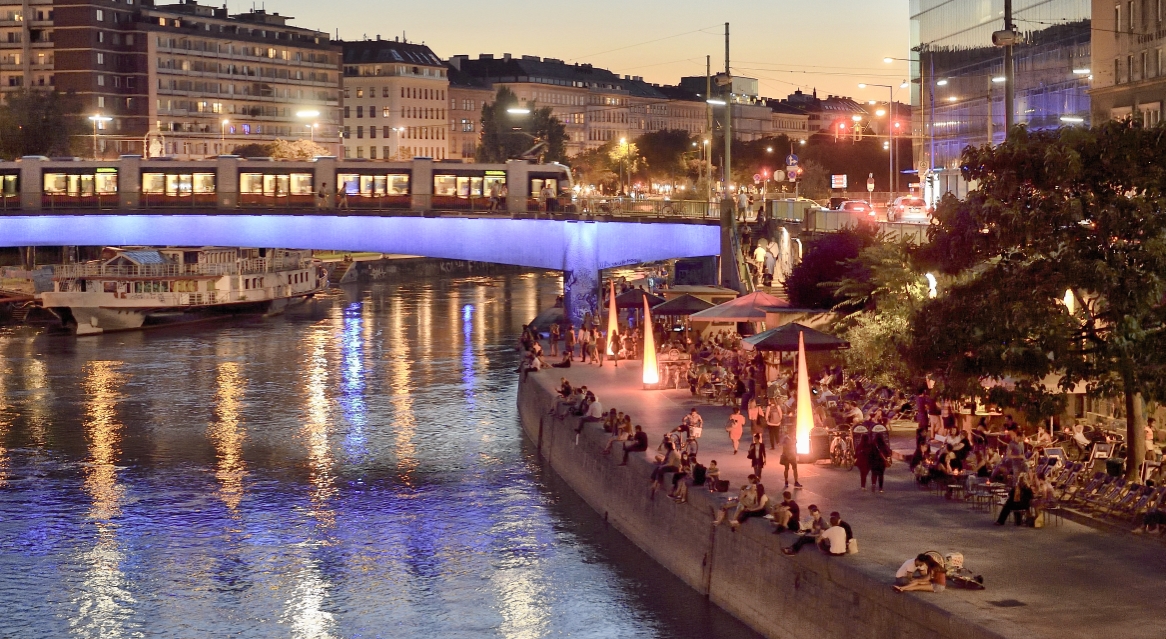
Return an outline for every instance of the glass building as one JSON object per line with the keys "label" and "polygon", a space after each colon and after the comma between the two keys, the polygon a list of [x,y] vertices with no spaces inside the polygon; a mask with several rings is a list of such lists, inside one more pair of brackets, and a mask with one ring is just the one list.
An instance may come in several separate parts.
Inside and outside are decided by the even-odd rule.
{"label": "glass building", "polygon": [[[916,167],[925,176],[923,188],[930,201],[949,190],[963,196],[964,188],[958,177],[959,158],[964,147],[1004,141],[1005,133],[1004,49],[992,45],[992,33],[1004,29],[1004,0],[911,0],[912,73]],[[1014,47],[1015,96],[1014,107],[1015,123],[1027,126],[1031,130],[1057,127],[1067,122],[1088,124],[1090,110],[1091,0],[1013,0],[1013,21],[1023,43]]]}

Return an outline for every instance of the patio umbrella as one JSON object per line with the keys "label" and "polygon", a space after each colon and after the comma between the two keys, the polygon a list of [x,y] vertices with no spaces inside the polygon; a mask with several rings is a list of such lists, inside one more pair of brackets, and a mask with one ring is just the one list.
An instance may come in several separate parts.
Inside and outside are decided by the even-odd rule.
{"label": "patio umbrella", "polygon": [[643,308],[645,298],[649,307],[665,302],[665,300],[642,289],[631,289],[616,296],[616,305],[618,309],[633,308],[638,309]]}
{"label": "patio umbrella", "polygon": [[691,319],[698,321],[729,322],[763,322],[766,318],[766,308],[779,307],[790,307],[789,302],[774,295],[758,291],[705,310],[692,314]]}
{"label": "patio umbrella", "polygon": [[712,303],[688,294],[686,294],[652,307],[652,313],[658,316],[686,316],[714,307]]}
{"label": "patio umbrella", "polygon": [[804,339],[804,347],[806,351],[822,351],[848,349],[850,346],[849,342],[796,323],[791,323],[743,339],[742,343],[746,349],[750,350],[754,349],[764,351],[791,352],[799,351],[799,335]]}

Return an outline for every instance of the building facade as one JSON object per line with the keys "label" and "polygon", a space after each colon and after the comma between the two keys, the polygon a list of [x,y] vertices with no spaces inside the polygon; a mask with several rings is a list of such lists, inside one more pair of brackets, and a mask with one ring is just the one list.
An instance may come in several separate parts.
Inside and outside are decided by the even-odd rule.
{"label": "building facade", "polygon": [[[918,169],[927,176],[924,193],[932,200],[944,192],[964,192],[958,174],[960,154],[966,146],[1000,142],[1005,138],[1004,50],[992,45],[992,32],[1004,29],[1003,0],[912,0],[910,10],[912,41],[912,104],[916,112],[912,128]],[[1014,47],[1015,100],[1012,110],[1016,121],[1032,130],[1056,128],[1067,122],[1087,124],[1090,116],[1091,34],[1091,0],[1013,0],[1013,20],[1023,42]]]}
{"label": "building facade", "polygon": [[343,43],[344,66],[343,157],[352,159],[397,160],[421,157],[443,160],[450,158],[449,113],[449,80],[446,66],[427,46],[404,42],[381,40]]}
{"label": "building facade", "polygon": [[1092,71],[1094,88],[1091,93],[1093,122],[1099,122],[1110,119],[1138,118],[1145,126],[1153,126],[1161,122],[1163,102],[1166,98],[1166,3],[1159,0],[1093,0],[1094,35],[1092,44],[1095,67]]}
{"label": "building facade", "polygon": [[339,50],[324,33],[287,25],[289,18],[259,10],[236,14],[187,0],[177,4],[155,5],[153,1],[81,0],[29,1],[0,8],[0,91],[10,92],[26,87],[53,89],[77,97],[83,118],[93,117],[94,146],[98,157],[112,157],[120,154],[167,155],[185,159],[228,153],[239,146],[268,143],[278,139],[315,138],[327,148],[339,149]]}
{"label": "building facade", "polygon": [[480,137],[480,126],[482,107],[492,102],[497,92],[488,84],[461,72],[453,66],[446,66],[449,79],[449,158],[469,162],[474,161]]}

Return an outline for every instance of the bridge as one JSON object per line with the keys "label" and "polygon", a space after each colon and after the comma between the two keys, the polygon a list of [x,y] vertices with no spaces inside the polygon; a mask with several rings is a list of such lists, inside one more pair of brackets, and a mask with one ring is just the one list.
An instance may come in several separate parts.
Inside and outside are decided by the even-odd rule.
{"label": "bridge", "polygon": [[[77,162],[28,159],[14,163],[0,163],[0,246],[205,245],[307,248],[390,253],[487,262],[563,271],[566,314],[579,325],[585,313],[598,313],[601,269],[667,259],[719,255],[721,243],[719,218],[705,219],[706,211],[673,213],[669,219],[635,213],[591,215],[570,210],[570,177],[565,167],[512,162],[502,165],[444,164],[425,160],[403,163],[344,162],[325,157],[313,162],[248,161],[237,158],[182,163],[126,157],[114,162]],[[541,211],[533,195],[547,186],[563,196],[553,212]],[[490,207],[490,182],[508,185],[506,200]],[[326,187],[340,183],[340,193]]]}

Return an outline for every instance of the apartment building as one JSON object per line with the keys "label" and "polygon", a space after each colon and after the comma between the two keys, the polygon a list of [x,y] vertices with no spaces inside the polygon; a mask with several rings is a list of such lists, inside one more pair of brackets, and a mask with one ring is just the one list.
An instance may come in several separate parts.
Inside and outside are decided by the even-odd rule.
{"label": "apartment building", "polygon": [[196,158],[231,152],[236,147],[280,139],[313,138],[328,148],[339,149],[339,50],[323,32],[288,25],[289,17],[257,10],[231,15],[225,10],[183,0],[177,4],[157,5],[151,0],[27,0],[21,4],[0,5],[0,91],[12,91],[22,87],[49,87],[78,97],[83,118],[95,116],[98,157],[134,154]]}
{"label": "apartment building", "polygon": [[1089,73],[1094,82],[1091,93],[1093,122],[1100,122],[1110,119],[1138,118],[1147,128],[1161,122],[1164,102],[1166,98],[1166,2],[1155,0],[1122,1],[1110,0],[1094,0],[1092,4],[1093,25],[1092,52],[1096,63]]}
{"label": "apartment building", "polygon": [[666,88],[644,82],[641,77],[622,76],[589,64],[568,64],[558,59],[529,56],[513,57],[509,53],[497,58],[490,54],[481,54],[476,60],[462,54],[449,59],[450,66],[464,75],[493,88],[505,86],[511,89],[521,101],[540,107],[549,107],[566,128],[568,156],[600,147],[613,140],[636,137],[648,132],[667,129],[683,129],[696,136],[706,129],[705,102],[670,97]]}
{"label": "apartment building", "polygon": [[480,126],[482,107],[492,102],[496,93],[492,86],[468,75],[451,66],[446,66],[449,79],[449,158],[467,161],[474,161],[480,137]]}
{"label": "apartment building", "polygon": [[378,36],[376,40],[343,43],[344,66],[343,157],[388,160],[428,157],[438,160],[450,159],[449,110],[449,79],[446,66],[427,46],[406,42],[382,40]]}
{"label": "apartment building", "polygon": [[0,94],[18,90],[28,86],[52,87],[54,80],[53,73],[54,57],[52,37],[54,10],[53,0],[33,0],[15,1],[0,2]]}

